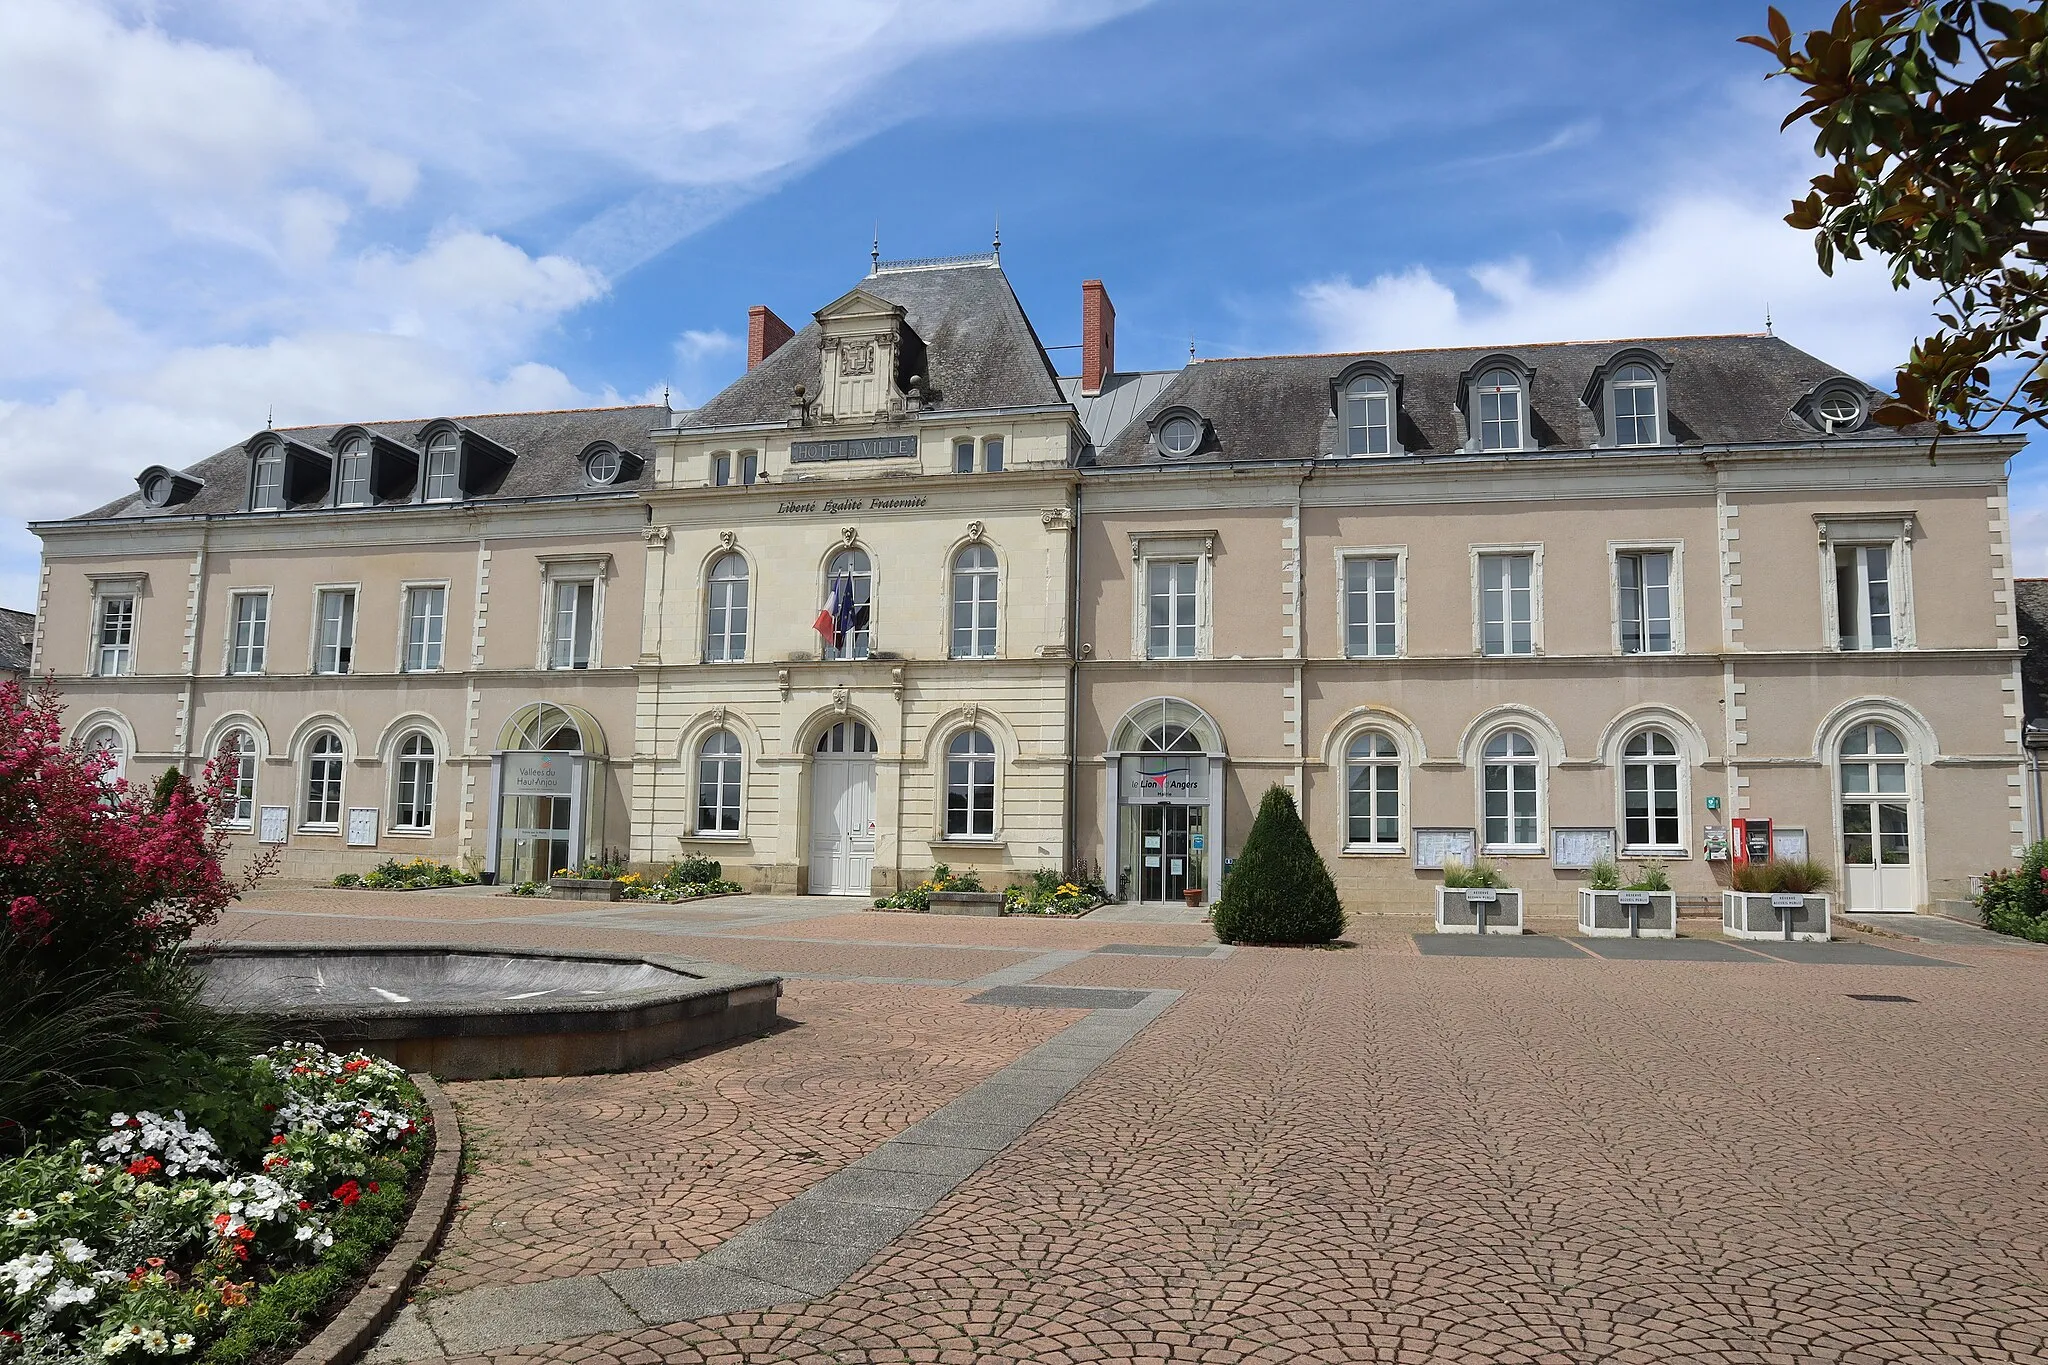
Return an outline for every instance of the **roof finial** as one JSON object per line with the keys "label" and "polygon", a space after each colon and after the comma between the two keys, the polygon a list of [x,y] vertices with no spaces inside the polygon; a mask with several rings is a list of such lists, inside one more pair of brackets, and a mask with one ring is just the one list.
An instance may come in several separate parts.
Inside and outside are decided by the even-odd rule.
{"label": "roof finial", "polygon": [[1196,347],[1195,340],[1191,334],[1189,345],[1189,359],[1190,363],[1194,363],[1196,359]]}
{"label": "roof finial", "polygon": [[266,421],[266,430],[270,430],[274,429],[274,403],[267,408]]}
{"label": "roof finial", "polygon": [[875,226],[874,235],[871,250],[871,274],[878,273],[880,256],[879,241],[879,224],[877,219]]}
{"label": "roof finial", "polygon": [[664,387],[664,408],[672,410],[670,386],[666,381]]}
{"label": "roof finial", "polygon": [[992,247],[992,251],[995,263],[999,265],[1001,244],[1000,221],[999,210],[995,215],[995,227]]}
{"label": "roof finial", "polygon": [[1767,300],[1765,322],[1767,335],[1771,336],[1775,336],[1772,318],[1768,301]]}

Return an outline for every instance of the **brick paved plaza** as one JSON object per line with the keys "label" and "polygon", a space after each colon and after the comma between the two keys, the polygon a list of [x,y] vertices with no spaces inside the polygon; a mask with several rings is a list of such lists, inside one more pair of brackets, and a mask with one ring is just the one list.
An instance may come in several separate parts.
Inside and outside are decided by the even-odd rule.
{"label": "brick paved plaza", "polygon": [[[581,906],[468,893],[344,893],[275,887],[226,920],[223,936],[276,941],[406,941],[660,950],[786,973],[783,1030],[638,1074],[450,1084],[475,1150],[460,1217],[427,1287],[375,1359],[872,1362],[1079,1361],[2036,1361],[2048,1359],[2047,949],[1994,940],[1930,943],[1858,932],[1797,962],[1731,950],[1731,961],[1608,960],[1560,944],[1567,957],[1423,956],[1411,936],[1428,922],[1383,916],[1357,924],[1347,950],[1236,949],[1202,957],[1099,949],[1209,945],[1204,925],[965,920],[843,911],[831,902],[744,897],[685,906]],[[1013,1141],[987,1143],[967,1176],[878,1236],[879,1250],[774,1306],[632,1327],[632,1272],[701,1258],[771,1214],[789,1226],[829,1176],[836,1191],[925,1130],[1085,1037],[1099,1040]],[[969,1003],[1008,981],[1007,1000],[1046,986],[1126,987],[1153,1012]]]}

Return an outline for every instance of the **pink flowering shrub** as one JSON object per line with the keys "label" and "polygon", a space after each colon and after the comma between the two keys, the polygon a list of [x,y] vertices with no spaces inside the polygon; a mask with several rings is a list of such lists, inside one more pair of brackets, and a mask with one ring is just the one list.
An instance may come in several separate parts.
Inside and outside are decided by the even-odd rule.
{"label": "pink flowering shrub", "polygon": [[63,742],[60,701],[50,688],[26,691],[14,682],[0,682],[0,946],[0,959],[39,973],[134,964],[183,942],[197,929],[214,922],[227,904],[269,866],[264,862],[238,880],[223,870],[227,837],[218,817],[231,791],[232,768],[216,759],[197,785],[174,783],[159,807],[148,789],[112,777],[109,759]]}

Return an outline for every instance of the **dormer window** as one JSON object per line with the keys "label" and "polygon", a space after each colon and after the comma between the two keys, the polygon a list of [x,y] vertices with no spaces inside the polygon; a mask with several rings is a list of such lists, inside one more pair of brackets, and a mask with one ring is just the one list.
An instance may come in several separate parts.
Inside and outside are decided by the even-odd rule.
{"label": "dormer window", "polygon": [[1392,447],[1392,423],[1391,398],[1385,381],[1374,375],[1364,375],[1352,381],[1346,390],[1344,406],[1345,452],[1351,456],[1374,456],[1390,454]]}
{"label": "dormer window", "polygon": [[344,442],[337,459],[337,475],[334,499],[335,506],[366,506],[371,500],[371,459],[370,442],[365,436],[355,436]]}
{"label": "dormer window", "polygon": [[623,461],[618,451],[610,446],[601,444],[592,448],[584,457],[584,473],[588,482],[594,485],[610,485],[618,479],[623,469]]}
{"label": "dormer window", "polygon": [[443,431],[431,438],[425,455],[422,500],[427,502],[456,500],[460,497],[459,478],[459,453],[457,436],[452,432]]}
{"label": "dormer window", "polygon": [[159,472],[145,477],[139,487],[145,502],[152,506],[162,506],[168,504],[171,488],[171,482],[168,474]]}
{"label": "dormer window", "polygon": [[285,455],[281,444],[270,444],[257,454],[253,463],[250,505],[251,510],[283,510],[286,506],[284,492]]}
{"label": "dormer window", "polygon": [[1646,365],[1631,362],[1617,371],[1613,384],[1615,442],[1616,446],[1654,446],[1660,443],[1660,426],[1658,418],[1658,383],[1655,375]]}
{"label": "dormer window", "polygon": [[1670,419],[1668,390],[1669,364],[1666,358],[1644,347],[1627,347],[1610,355],[1589,374],[1580,397],[1598,429],[1595,445],[1603,449],[1629,448],[1638,449],[1667,446],[1674,438]]}
{"label": "dormer window", "polygon": [[1181,457],[1191,454],[1200,442],[1201,426],[1192,418],[1185,416],[1174,416],[1159,428],[1158,442],[1162,454],[1172,457]]}
{"label": "dormer window", "polygon": [[1523,386],[1519,377],[1506,368],[1495,368],[1482,375],[1475,391],[1479,449],[1483,451],[1508,451],[1523,449],[1524,397]]}
{"label": "dormer window", "polygon": [[1864,417],[1864,406],[1859,396],[1847,389],[1839,388],[1822,393],[1815,409],[1823,430],[1830,434],[1853,431],[1861,427]]}
{"label": "dormer window", "polygon": [[202,481],[162,466],[152,466],[137,476],[137,486],[145,504],[152,508],[163,508],[186,502],[203,487]]}

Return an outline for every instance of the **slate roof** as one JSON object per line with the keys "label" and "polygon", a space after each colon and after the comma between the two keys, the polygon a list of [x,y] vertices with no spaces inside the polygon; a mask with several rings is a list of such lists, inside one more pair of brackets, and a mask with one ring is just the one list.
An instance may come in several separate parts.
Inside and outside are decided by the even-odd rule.
{"label": "slate roof", "polygon": [[[628,491],[651,483],[653,462],[649,432],[671,422],[669,409],[655,405],[464,416],[451,419],[514,452],[515,462],[497,489],[468,501],[483,503],[538,497]],[[136,491],[69,520],[194,516],[242,512],[247,509],[249,456],[240,442],[179,471],[205,483],[188,501],[161,508],[149,506]],[[348,425],[358,425],[418,450],[420,432],[439,417],[353,424],[342,423],[277,429],[289,438],[327,453],[328,439]],[[584,478],[580,457],[590,444],[603,439],[644,461],[637,473],[603,488],[591,488]],[[345,509],[353,513],[376,511],[373,507]]]}
{"label": "slate roof", "polygon": [[1151,401],[1181,372],[1176,370],[1115,373],[1104,376],[1100,392],[1092,397],[1081,394],[1081,377],[1062,377],[1059,382],[1065,398],[1074,404],[1091,443],[1099,449],[1110,442],[1151,405]]}
{"label": "slate roof", "polygon": [[[1064,401],[1056,371],[1000,267],[990,262],[945,267],[883,268],[859,281],[858,288],[906,309],[905,321],[923,342],[935,395],[927,410],[969,411],[995,408],[1057,405]],[[816,396],[821,384],[820,325],[814,320],[749,372],[677,426],[702,427],[786,422],[795,385]]]}
{"label": "slate roof", "polygon": [[0,676],[25,675],[29,667],[35,619],[32,613],[0,608]]}
{"label": "slate roof", "polygon": [[[1766,335],[1732,335],[1406,351],[1202,360],[1192,363],[1145,408],[1145,420],[1169,406],[1185,406],[1211,422],[1217,447],[1198,456],[1234,461],[1299,460],[1336,452],[1338,434],[1329,385],[1349,364],[1365,360],[1379,361],[1401,376],[1400,442],[1410,455],[1459,452],[1465,439],[1457,407],[1460,376],[1489,353],[1513,356],[1534,369],[1530,406],[1536,448],[1589,449],[1597,443],[1599,427],[1580,397],[1594,371],[1623,349],[1646,349],[1667,361],[1670,421],[1679,444],[1812,441],[1819,433],[1793,410],[1823,380],[1841,377],[1868,394],[1867,386],[1781,339]],[[1144,422],[1132,422],[1095,456],[1097,465],[1124,466],[1160,461]],[[1889,438],[1891,430],[1867,425],[1864,430],[1830,440]]]}

